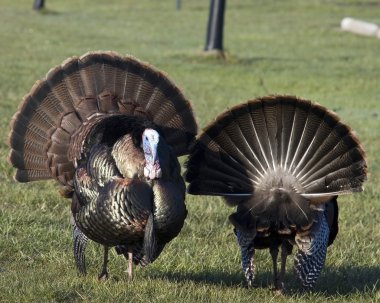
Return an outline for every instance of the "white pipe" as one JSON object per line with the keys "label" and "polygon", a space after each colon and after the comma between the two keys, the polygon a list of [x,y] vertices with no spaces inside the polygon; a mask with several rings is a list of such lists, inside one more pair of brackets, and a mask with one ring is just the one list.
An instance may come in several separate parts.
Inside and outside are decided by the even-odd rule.
{"label": "white pipe", "polygon": [[347,17],[343,19],[342,18],[341,25],[342,30],[358,34],[369,36],[374,36],[380,38],[380,29],[378,25],[374,23],[371,23],[355,19],[348,17]]}

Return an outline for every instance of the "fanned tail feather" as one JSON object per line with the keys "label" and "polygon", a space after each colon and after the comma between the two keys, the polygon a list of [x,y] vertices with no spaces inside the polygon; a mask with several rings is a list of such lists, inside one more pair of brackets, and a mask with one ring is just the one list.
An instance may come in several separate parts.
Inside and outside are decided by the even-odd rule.
{"label": "fanned tail feather", "polygon": [[283,183],[288,183],[287,189],[310,198],[314,195],[330,197],[334,195],[362,191],[362,183],[366,180],[367,168],[364,151],[352,130],[340,121],[336,115],[320,105],[290,96],[269,96],[243,103],[225,111],[206,127],[193,146],[187,164],[186,180],[190,183],[187,191],[192,194],[202,194],[228,196],[241,194],[242,196],[253,195],[257,191],[283,187]]}
{"label": "fanned tail feather", "polygon": [[80,57],[72,57],[50,70],[44,79],[36,82],[29,94],[25,96],[17,112],[12,119],[9,140],[11,150],[9,158],[10,163],[17,168],[15,179],[22,182],[44,179],[55,178],[63,185],[71,185],[76,162],[81,155],[83,147],[82,142],[93,126],[104,117],[120,116],[137,117],[150,121],[158,127],[167,141],[173,148],[177,156],[188,153],[188,148],[197,132],[197,127],[191,105],[174,83],[164,74],[155,68],[142,62],[131,56],[121,56],[114,52],[102,52],[90,52]]}

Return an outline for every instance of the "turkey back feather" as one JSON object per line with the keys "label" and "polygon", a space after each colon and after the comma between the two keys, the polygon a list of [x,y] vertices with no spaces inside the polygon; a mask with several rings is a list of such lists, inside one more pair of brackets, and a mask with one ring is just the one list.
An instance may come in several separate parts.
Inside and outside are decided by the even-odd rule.
{"label": "turkey back feather", "polygon": [[[114,52],[99,52],[87,53],[83,56],[70,58],[48,72],[45,78],[37,82],[23,100],[12,120],[9,141],[11,148],[9,159],[12,165],[17,168],[15,179],[21,182],[54,178],[62,184],[72,186],[75,163],[91,148],[92,140],[102,143],[106,140],[115,142],[117,138],[127,132],[126,125],[149,123],[156,126],[171,146],[177,156],[186,154],[197,131],[197,127],[191,105],[181,92],[168,77],[155,68],[129,56],[122,56]],[[93,133],[93,126],[97,124],[96,136],[87,136]],[[107,131],[105,136],[104,129],[117,130],[112,135]]]}

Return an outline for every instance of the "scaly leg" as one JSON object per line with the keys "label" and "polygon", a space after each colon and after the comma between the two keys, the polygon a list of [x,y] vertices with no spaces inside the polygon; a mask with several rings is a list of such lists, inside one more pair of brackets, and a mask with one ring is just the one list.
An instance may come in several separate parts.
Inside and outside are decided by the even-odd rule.
{"label": "scaly leg", "polygon": [[279,281],[277,263],[277,261],[279,249],[278,246],[273,246],[271,247],[270,248],[270,253],[272,258],[273,268],[273,280],[274,286],[273,290],[277,291],[282,287],[279,287],[278,283]]}
{"label": "scaly leg", "polygon": [[98,279],[99,281],[103,281],[107,280],[109,275],[108,272],[108,256],[109,248],[108,246],[104,246],[104,254],[103,265],[102,272],[99,274]]}
{"label": "scaly leg", "polygon": [[278,291],[281,295],[283,293],[284,289],[284,280],[286,268],[286,263],[288,255],[290,255],[292,252],[292,246],[289,242],[285,240],[282,244],[281,247],[281,267],[279,276],[278,281]]}
{"label": "scaly leg", "polygon": [[133,276],[133,254],[132,250],[128,250],[128,276],[129,280],[132,280]]}

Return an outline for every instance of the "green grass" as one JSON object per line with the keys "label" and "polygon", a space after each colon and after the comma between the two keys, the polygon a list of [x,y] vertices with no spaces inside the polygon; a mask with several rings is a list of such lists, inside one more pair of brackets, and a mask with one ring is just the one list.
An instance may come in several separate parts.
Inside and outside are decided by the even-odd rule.
{"label": "green grass", "polygon": [[[32,1],[1,0],[0,7],[0,191],[2,196],[0,214],[0,302],[260,302],[380,302],[380,107],[380,39],[363,37],[340,31],[339,24],[343,17],[350,16],[380,24],[380,2],[368,0],[291,0],[287,1],[257,0],[228,1],[225,28],[226,61],[202,56],[209,2],[202,0],[182,1],[182,11],[175,11],[175,1],[121,0],[47,1],[47,9],[41,14],[31,11]],[[287,294],[276,298],[271,291],[271,263],[268,251],[258,251],[258,288],[246,290],[241,270],[239,250],[227,217],[231,210],[218,198],[187,196],[189,214],[182,232],[166,249],[156,262],[144,269],[137,268],[134,282],[127,281],[125,260],[112,252],[110,263],[111,278],[105,283],[99,283],[96,278],[101,266],[102,250],[95,244],[89,245],[87,258],[89,274],[84,278],[77,275],[72,255],[69,200],[60,199],[55,182],[19,184],[11,179],[14,172],[7,162],[8,148],[6,142],[10,120],[18,105],[37,79],[43,77],[48,70],[68,57],[99,49],[129,53],[167,72],[193,102],[201,128],[228,106],[259,96],[277,93],[292,94],[318,102],[336,111],[340,117],[355,129],[367,152],[370,174],[364,193],[340,198],[340,232],[336,241],[329,249],[325,268],[314,290],[303,294],[292,274],[291,261],[286,278]]]}

